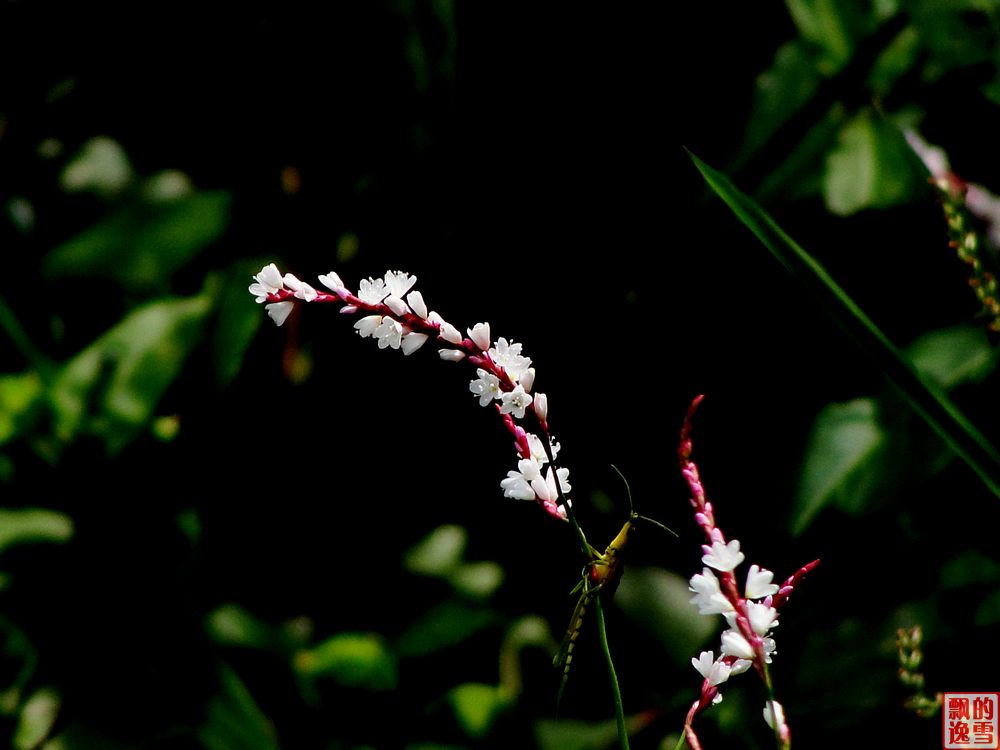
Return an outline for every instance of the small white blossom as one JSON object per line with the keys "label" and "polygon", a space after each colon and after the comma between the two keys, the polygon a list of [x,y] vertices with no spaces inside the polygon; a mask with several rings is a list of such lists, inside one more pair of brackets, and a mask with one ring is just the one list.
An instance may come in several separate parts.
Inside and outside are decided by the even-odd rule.
{"label": "small white blossom", "polygon": [[472,329],[467,329],[468,335],[479,349],[486,351],[490,349],[490,324],[485,322],[481,322],[474,325]]}
{"label": "small white blossom", "polygon": [[444,340],[455,345],[461,345],[464,339],[459,330],[446,321],[435,311],[431,311],[427,316],[427,320],[434,325],[438,326],[439,334]]}
{"label": "small white blossom", "polygon": [[786,722],[783,707],[778,701],[766,701],[763,711],[763,717],[765,721],[772,730],[779,729],[785,726]]}
{"label": "small white blossom", "polygon": [[286,273],[283,278],[284,284],[287,288],[293,291],[295,297],[305,300],[307,302],[311,302],[316,299],[317,293],[315,289],[307,283],[300,280],[291,273]]}
{"label": "small white blossom", "polygon": [[424,345],[430,336],[422,333],[411,332],[403,335],[401,343],[401,348],[405,355],[410,355]]}
{"label": "small white blossom", "polygon": [[322,284],[335,293],[339,295],[347,289],[337,273],[332,271],[327,274],[318,276],[318,278],[321,284]]}
{"label": "small white blossom", "polygon": [[745,591],[745,597],[749,599],[757,599],[767,596],[771,596],[778,592],[779,588],[777,585],[772,583],[773,573],[766,569],[761,568],[755,564],[752,564],[749,569],[746,580]]}
{"label": "small white blossom", "polygon": [[425,319],[428,317],[428,311],[422,295],[419,291],[413,291],[406,295],[406,300],[409,306],[418,317]]}
{"label": "small white blossom", "polygon": [[391,295],[385,298],[384,303],[396,316],[403,316],[411,311],[402,299],[394,295]]}
{"label": "small white blossom", "polygon": [[494,348],[489,349],[490,356],[496,364],[504,369],[512,380],[517,381],[529,368],[531,364],[531,359],[521,355],[522,344],[508,341],[502,337],[497,340]]}
{"label": "small white blossom", "polygon": [[248,287],[250,293],[256,296],[256,303],[262,303],[266,301],[269,294],[275,294],[283,288],[283,278],[275,263],[263,267],[259,273],[254,276],[256,282]]}
{"label": "small white blossom", "polygon": [[531,485],[536,494],[541,500],[553,503],[557,502],[559,493],[556,484],[556,476],[558,476],[559,484],[564,496],[569,494],[571,487],[568,481],[569,470],[565,468],[558,468],[554,475],[551,465],[546,471],[545,480],[540,477],[531,480]]}
{"label": "small white blossom", "polygon": [[695,592],[695,596],[691,598],[690,602],[698,607],[700,615],[709,615],[735,611],[732,603],[722,594],[718,579],[712,571],[706,567],[701,574],[694,575],[690,580],[690,591]]}
{"label": "small white blossom", "polygon": [[359,284],[359,290],[357,297],[363,302],[372,305],[378,304],[390,293],[387,288],[383,279],[362,279]]}
{"label": "small white blossom", "polygon": [[722,634],[721,639],[721,649],[723,654],[735,656],[745,659],[754,659],[755,655],[754,649],[747,639],[737,629],[729,629]]}
{"label": "small white blossom", "polygon": [[401,324],[397,321],[389,317],[384,316],[372,335],[378,340],[378,345],[380,349],[388,348],[399,349],[401,344],[403,330]]}
{"label": "small white blossom", "polygon": [[355,322],[353,327],[357,330],[360,337],[365,338],[372,336],[382,321],[382,316],[376,315],[371,315],[362,318]]}
{"label": "small white blossom", "polygon": [[536,372],[534,368],[529,367],[523,372],[517,380],[519,381],[526,391],[530,392],[533,386]]}
{"label": "small white blossom", "polygon": [[762,646],[765,656],[765,662],[769,665],[772,661],[772,657],[776,652],[776,641],[772,638],[768,637],[762,639]]}
{"label": "small white blossom", "polygon": [[712,686],[716,686],[727,681],[731,673],[731,667],[723,662],[721,659],[715,661],[713,651],[702,651],[698,659],[692,658],[692,663],[695,668]]}
{"label": "small white blossom", "polygon": [[542,423],[547,419],[547,412],[548,408],[547,397],[546,393],[536,393],[533,400],[535,414]]}
{"label": "small white blossom", "polygon": [[753,663],[752,660],[746,659],[737,659],[731,666],[730,676],[735,676],[743,673],[750,669]]}
{"label": "small white blossom", "polygon": [[[548,459],[542,439],[533,433],[527,433],[527,439],[532,458],[534,458],[541,464],[547,463]],[[559,442],[551,441],[550,447],[554,459],[558,454],[560,447]]]}
{"label": "small white blossom", "polygon": [[777,620],[777,610],[762,603],[746,601],[748,619],[754,632],[761,636],[766,635],[771,629],[779,624]]}
{"label": "small white blossom", "polygon": [[500,384],[499,378],[495,375],[481,368],[477,368],[477,373],[480,379],[471,381],[469,385],[469,390],[479,397],[479,402],[481,406],[488,406],[493,400],[502,398],[503,394]]}
{"label": "small white blossom", "polygon": [[501,414],[511,413],[515,418],[520,419],[524,417],[526,408],[532,403],[532,398],[531,394],[526,393],[521,385],[517,385],[513,391],[503,393],[501,406],[500,410]]}
{"label": "small white blossom", "polygon": [[466,356],[465,353],[459,350],[445,349],[438,350],[438,353],[440,358],[445,361],[456,362],[461,361]]}
{"label": "small white blossom", "polygon": [[269,317],[280,327],[285,321],[293,309],[294,305],[291,301],[286,300],[280,302],[267,304],[265,308]]}
{"label": "small white blossom", "polygon": [[500,482],[506,497],[523,500],[536,500],[536,494],[530,483],[535,479],[541,480],[541,467],[539,462],[533,458],[528,459],[522,459],[518,461],[518,471],[508,471],[507,478]]}
{"label": "small white blossom", "polygon": [[401,271],[386,271],[384,278],[388,293],[398,298],[402,299],[415,283],[418,278]]}
{"label": "small white blossom", "polygon": [[745,558],[744,554],[740,550],[740,544],[738,540],[733,540],[725,545],[718,541],[713,542],[711,548],[704,554],[702,559],[703,563],[722,572],[729,572],[736,568]]}

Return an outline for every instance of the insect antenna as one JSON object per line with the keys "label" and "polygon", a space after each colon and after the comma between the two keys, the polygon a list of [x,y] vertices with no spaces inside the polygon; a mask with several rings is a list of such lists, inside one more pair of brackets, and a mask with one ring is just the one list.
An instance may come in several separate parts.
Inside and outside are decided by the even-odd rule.
{"label": "insect antenna", "polygon": [[630,517],[643,520],[654,525],[671,534],[676,538],[680,538],[678,534],[667,526],[656,520],[647,516],[639,514],[635,511],[629,482],[621,470],[612,463],[611,468],[617,473],[625,485],[629,504],[630,513]]}

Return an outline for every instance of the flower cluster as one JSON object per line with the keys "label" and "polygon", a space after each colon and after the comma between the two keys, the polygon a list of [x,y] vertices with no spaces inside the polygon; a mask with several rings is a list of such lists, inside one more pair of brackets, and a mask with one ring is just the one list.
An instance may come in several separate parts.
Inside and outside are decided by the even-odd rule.
{"label": "flower cluster", "polygon": [[[738,540],[727,540],[715,522],[713,505],[707,499],[696,464],[691,460],[692,442],[690,437],[692,416],[703,398],[699,396],[691,405],[682,428],[679,452],[681,470],[691,492],[691,503],[695,511],[695,520],[705,533],[707,542],[702,548],[704,569],[690,579],[691,601],[703,615],[722,614],[729,627],[722,633],[719,657],[715,657],[713,651],[704,651],[692,663],[703,679],[700,698],[691,707],[684,727],[690,745],[697,750],[700,746],[691,724],[696,715],[722,699],[719,686],[733,676],[754,667],[772,692],[767,667],[777,650],[771,632],[778,624],[778,609],[790,596],[803,577],[820,563],[816,560],[803,567],[780,586],[772,583],[773,573],[755,564],[750,565],[741,593],[735,570],[745,559]],[[771,698],[764,707],[764,718],[783,747],[790,743],[790,734],[781,704]]]}
{"label": "flower cluster", "polygon": [[[548,401],[545,394],[533,391],[535,372],[530,358],[522,354],[522,345],[502,337],[492,340],[489,323],[481,322],[466,330],[467,336],[436,312],[428,309],[421,292],[412,290],[417,278],[401,271],[387,271],[383,277],[361,280],[357,293],[351,292],[335,272],[318,276],[319,282],[330,292],[318,290],[289,273],[282,274],[272,262],[255,275],[249,290],[279,327],[284,323],[298,302],[339,304],[341,313],[349,314],[364,313],[353,325],[360,337],[376,339],[379,348],[399,349],[408,356],[432,339],[437,346],[440,359],[453,362],[466,360],[476,368],[477,378],[470,382],[469,389],[483,407],[493,406],[514,439],[518,458],[516,470],[510,470],[501,484],[505,497],[535,501],[553,517],[566,521],[569,487],[569,470],[553,466],[560,446],[550,435],[548,423]],[[530,416],[538,432],[529,432],[521,423]]]}

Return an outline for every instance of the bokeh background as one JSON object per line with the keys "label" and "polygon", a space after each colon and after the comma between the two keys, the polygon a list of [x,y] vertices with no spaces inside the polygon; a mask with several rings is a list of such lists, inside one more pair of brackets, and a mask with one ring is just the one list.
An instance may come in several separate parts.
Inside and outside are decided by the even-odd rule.
{"label": "bokeh background", "polygon": [[[688,606],[687,578],[700,570],[700,542],[674,456],[682,417],[694,395],[707,395],[695,425],[695,454],[724,531],[780,580],[815,557],[823,562],[782,612],[774,674],[797,745],[940,747],[940,718],[915,717],[897,679],[896,628],[922,625],[928,692],[997,690],[989,653],[1000,619],[997,497],[912,411],[877,366],[706,187],[684,149],[727,173],[796,239],[996,444],[996,344],[949,239],[939,199],[901,133],[909,127],[945,150],[960,178],[1000,191],[998,6],[987,0],[674,4],[646,8],[382,0],[320,7],[248,5],[226,12],[174,5],[119,11],[14,1],[0,7],[0,483],[0,741],[20,750],[96,748],[602,748],[614,745],[613,709],[592,623],[587,623],[559,716],[552,656],[565,629],[583,562],[571,530],[498,489],[515,458],[504,429],[468,392],[469,368],[441,363],[429,347],[407,358],[352,335],[351,322],[327,308],[307,308],[276,329],[245,289],[267,261],[308,280],[334,269],[350,284],[393,268],[412,272],[428,304],[461,328],[485,320],[534,359],[584,529],[595,546],[610,540],[628,515],[627,495],[611,464],[627,476],[637,509],[678,531],[680,539],[643,526],[629,547],[629,568],[609,614],[609,635],[637,748],[672,747],[701,682],[689,659],[717,643],[718,626]],[[770,747],[759,680],[748,674],[726,686],[724,702],[697,720],[706,747]]]}

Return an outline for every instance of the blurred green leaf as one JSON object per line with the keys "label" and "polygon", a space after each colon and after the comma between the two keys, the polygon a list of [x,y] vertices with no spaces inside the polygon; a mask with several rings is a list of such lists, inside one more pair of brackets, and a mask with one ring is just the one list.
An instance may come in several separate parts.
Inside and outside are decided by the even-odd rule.
{"label": "blurred green leaf", "polygon": [[822,74],[828,76],[834,73],[850,60],[861,25],[864,21],[859,4],[837,0],[786,0],[786,5],[802,39],[821,51],[815,63]]}
{"label": "blurred green leaf", "polygon": [[102,437],[109,453],[115,453],[125,446],[150,419],[160,398],[178,375],[188,354],[200,338],[203,322],[212,305],[212,296],[207,292],[194,297],[163,299],[143,305],[129,313],[123,320],[67,363],[57,375],[49,393],[50,403],[54,411],[56,435],[64,441],[69,441],[84,429]]}
{"label": "blurred green leaf", "polygon": [[461,563],[467,541],[467,532],[461,526],[448,524],[438,527],[405,553],[403,561],[404,567],[412,573],[433,577],[449,577]]}
{"label": "blurred green leaf", "polygon": [[0,509],[0,552],[16,545],[43,542],[63,543],[72,537],[74,529],[72,520],[66,514],[39,508],[29,508],[25,509]]}
{"label": "blurred green leaf", "polygon": [[837,147],[828,154],[823,182],[824,198],[828,209],[834,214],[845,216],[866,208],[885,208],[907,201],[927,180],[915,166],[912,151],[906,143],[896,125],[866,109],[853,118],[841,131]]}
{"label": "blurred green leaf", "polygon": [[540,750],[605,750],[617,743],[617,726],[615,721],[589,722],[565,720],[542,720],[535,724],[535,734]]}
{"label": "blurred green leaf", "polygon": [[815,259],[789,237],[759,205],[735,187],[729,179],[693,155],[689,154],[710,187],[723,199],[738,218],[827,310],[830,314],[866,352],[912,407],[977,475],[993,494],[1000,498],[1000,456],[994,447],[934,383],[923,377],[864,312],[826,272]]}
{"label": "blurred green leaf", "polygon": [[464,683],[449,691],[447,698],[453,709],[458,722],[468,736],[478,739],[484,737],[488,734],[499,714],[510,705],[509,700],[497,686],[479,683]]}
{"label": "blurred green leaf", "polygon": [[222,644],[262,649],[272,648],[275,640],[272,628],[252,615],[245,609],[234,603],[227,603],[213,610],[207,617],[207,627],[210,637],[215,641]]}
{"label": "blurred green leaf", "polygon": [[471,598],[484,600],[490,597],[500,586],[504,579],[504,570],[499,564],[489,561],[472,563],[463,563],[449,576],[449,580],[457,591]]}
{"label": "blurred green leaf", "polygon": [[941,387],[948,390],[968,382],[979,382],[995,370],[997,362],[997,350],[991,346],[984,330],[970,325],[961,325],[955,327],[932,331],[920,337],[906,348],[906,352],[919,372],[932,379]]}
{"label": "blurred green leaf", "polygon": [[198,739],[207,750],[278,750],[279,747],[271,721],[256,703],[246,687],[233,670],[223,666],[219,672],[221,693],[209,700],[205,721],[197,730]]}
{"label": "blurred green leaf", "polygon": [[226,276],[220,296],[218,318],[214,331],[212,349],[217,383],[221,386],[228,384],[240,371],[246,351],[265,318],[259,305],[249,304],[250,298],[247,292],[248,280],[264,264],[238,264]]}
{"label": "blurred green leaf", "polygon": [[43,269],[49,276],[94,277],[112,279],[128,290],[143,291],[152,289],[165,290],[170,277],[222,234],[228,225],[231,197],[227,191],[206,191],[164,200],[136,200],[123,205],[106,218],[51,251],[44,260]]}
{"label": "blurred green leaf", "polygon": [[1000,565],[996,561],[977,550],[971,548],[955,558],[944,563],[941,568],[940,574],[941,586],[945,589],[956,589],[976,585],[990,585],[1000,581]]}
{"label": "blurred green leaf", "polygon": [[498,624],[498,616],[486,608],[472,606],[457,601],[443,603],[433,608],[406,629],[394,642],[394,651],[402,657],[424,655],[459,644],[478,632]]}
{"label": "blurred green leaf", "polygon": [[50,688],[41,688],[32,694],[21,708],[13,738],[12,745],[15,750],[33,750],[39,746],[50,733],[57,717],[61,703],[61,699],[58,693]]}
{"label": "blurred green leaf", "polygon": [[790,523],[790,530],[793,537],[801,534],[822,509],[832,503],[843,504],[850,501],[851,507],[844,510],[857,511],[867,506],[868,498],[877,488],[883,471],[887,436],[879,422],[877,404],[874,399],[860,398],[846,403],[827,405],[817,417],[808,440]]}
{"label": "blurred green leaf", "polygon": [[997,625],[1000,621],[1000,591],[994,591],[985,597],[976,607],[973,619],[975,625],[981,627]]}
{"label": "blurred green leaf", "polygon": [[17,374],[0,376],[0,444],[8,442],[19,435],[43,390],[41,380],[36,372],[26,372]]}
{"label": "blurred green leaf", "polygon": [[299,673],[308,677],[329,677],[343,686],[365,688],[371,690],[392,690],[397,682],[396,661],[379,635],[371,633],[340,633],[310,649],[304,649],[297,653],[294,660],[294,666]]}
{"label": "blurred green leaf", "polygon": [[133,170],[124,148],[117,141],[105,136],[98,136],[87,141],[80,150],[65,166],[60,176],[61,187],[68,192],[93,192],[105,198],[112,198],[125,190],[134,178]]}
{"label": "blurred green leaf", "polygon": [[869,86],[877,96],[888,94],[897,80],[909,72],[917,63],[920,50],[920,33],[912,26],[907,26],[886,46],[877,59],[869,75]]}
{"label": "blurred green leaf", "polygon": [[659,642],[676,665],[688,665],[692,654],[696,652],[716,630],[716,623],[698,613],[697,608],[689,603],[691,597],[687,580],[676,574],[659,568],[646,568],[633,566],[628,568],[620,583],[614,602],[638,625]]}

